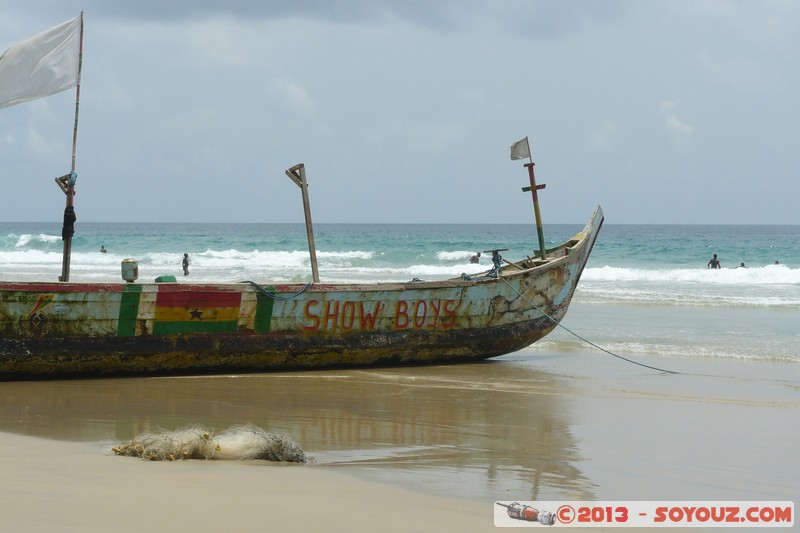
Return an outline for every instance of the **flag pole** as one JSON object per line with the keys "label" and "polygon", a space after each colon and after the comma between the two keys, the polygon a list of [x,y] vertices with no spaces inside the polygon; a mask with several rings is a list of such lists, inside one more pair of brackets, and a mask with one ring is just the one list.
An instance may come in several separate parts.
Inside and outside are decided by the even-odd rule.
{"label": "flag pole", "polygon": [[539,255],[540,259],[545,260],[547,255],[544,238],[537,191],[546,187],[546,185],[537,185],[535,180],[534,169],[534,164],[528,138],[526,135],[525,140],[528,151],[529,163],[523,164],[528,170],[530,183],[530,187],[525,187],[521,190],[531,192],[532,196],[536,225],[539,247]]}
{"label": "flag pole", "polygon": [[84,24],[82,11],[80,15],[80,26],[79,49],[78,68],[76,90],[76,97],[70,174],[55,179],[66,195],[66,205],[64,213],[64,221],[62,231],[62,240],[64,241],[62,267],[62,273],[58,281],[69,282],[70,261],[71,257],[72,239],[76,217],[73,203],[77,176],[76,171],[76,154],[80,96]]}

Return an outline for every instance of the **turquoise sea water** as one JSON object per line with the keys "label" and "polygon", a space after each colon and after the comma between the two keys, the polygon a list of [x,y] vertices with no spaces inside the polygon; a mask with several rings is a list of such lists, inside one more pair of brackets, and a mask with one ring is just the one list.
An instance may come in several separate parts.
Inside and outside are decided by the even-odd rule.
{"label": "turquoise sea water", "polygon": [[[754,359],[800,362],[800,226],[671,226],[606,224],[602,229],[564,325],[605,348],[626,355],[655,355],[671,357]],[[304,224],[111,224],[77,222],[73,246],[70,281],[119,281],[120,262],[127,257],[138,260],[141,282],[170,273],[182,280],[181,259],[184,252],[191,256],[191,281],[307,282],[312,278]],[[521,225],[316,224],[315,233],[320,275],[323,282],[441,279],[484,270],[491,265],[486,255],[478,266],[468,260],[475,252],[496,248],[509,248],[503,255],[511,261],[532,254],[538,247],[535,227]],[[0,280],[57,280],[61,270],[62,243],[59,223],[0,223]],[[537,351],[561,352],[585,346],[581,340],[560,329],[532,348]],[[557,245],[582,229],[582,224],[544,226],[547,247]],[[705,267],[713,252],[719,255],[723,269],[711,271]],[[748,268],[735,268],[743,261]],[[102,244],[109,253],[99,253]]]}

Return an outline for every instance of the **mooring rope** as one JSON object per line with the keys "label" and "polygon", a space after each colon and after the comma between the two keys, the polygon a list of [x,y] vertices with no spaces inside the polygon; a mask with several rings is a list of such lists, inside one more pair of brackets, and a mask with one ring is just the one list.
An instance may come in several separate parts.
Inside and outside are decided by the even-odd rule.
{"label": "mooring rope", "polygon": [[263,295],[274,300],[289,300],[294,298],[302,294],[312,286],[314,282],[310,282],[304,286],[301,290],[295,293],[283,295],[279,295],[276,293],[267,291],[263,287],[252,281],[246,280],[239,283],[245,283],[250,285]]}
{"label": "mooring rope", "polygon": [[564,326],[560,322],[536,305],[523,294],[515,287],[503,277],[499,277],[515,292],[541,314],[572,335],[587,344],[599,350],[612,356],[633,364],[654,370],[671,374],[683,374],[680,372],[664,369],[652,366],[623,357],[608,350],[592,342]]}

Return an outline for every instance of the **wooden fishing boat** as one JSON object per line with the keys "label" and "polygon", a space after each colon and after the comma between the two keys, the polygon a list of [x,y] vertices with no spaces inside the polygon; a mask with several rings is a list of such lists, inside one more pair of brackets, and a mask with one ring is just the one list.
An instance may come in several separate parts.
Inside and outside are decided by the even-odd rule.
{"label": "wooden fishing boat", "polygon": [[[123,283],[82,283],[69,280],[71,243],[76,218],[73,203],[76,179],[75,164],[82,50],[83,14],[15,46],[13,53],[0,57],[0,77],[18,80],[12,91],[0,92],[0,108],[77,87],[71,172],[55,180],[66,196],[63,231],[64,253],[60,282],[0,282],[0,379],[21,379],[313,369],[341,366],[388,365],[476,361],[516,351],[538,340],[555,328],[566,312],[604,219],[599,206],[583,230],[561,246],[545,249],[537,193],[545,185],[536,185],[527,137],[511,146],[511,159],[531,159],[526,165],[534,207],[540,248],[532,255],[516,262],[505,261],[498,250],[493,250],[493,268],[481,274],[440,281],[414,280],[402,283],[334,284],[319,282],[304,167],[301,163],[287,170],[287,175],[302,189],[314,281],[308,284],[231,283],[217,284],[177,282],[173,279],[140,284],[134,260],[122,261]],[[18,58],[9,64],[1,61],[7,56]]]}
{"label": "wooden fishing boat", "polygon": [[199,284],[179,282],[149,283],[0,282],[0,379],[286,370],[352,366],[468,362],[514,352],[547,335],[565,315],[604,218],[599,206],[584,229],[570,240],[540,256],[506,263],[496,251],[494,268],[481,274],[439,281],[363,284]]}

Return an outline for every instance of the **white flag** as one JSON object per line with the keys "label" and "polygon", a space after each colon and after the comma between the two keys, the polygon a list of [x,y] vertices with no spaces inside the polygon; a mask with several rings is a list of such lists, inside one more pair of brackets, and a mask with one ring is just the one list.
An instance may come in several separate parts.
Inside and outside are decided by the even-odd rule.
{"label": "white flag", "polygon": [[530,158],[530,150],[527,135],[526,137],[516,142],[511,145],[511,160],[515,160],[527,158]]}
{"label": "white flag", "polygon": [[0,108],[18,104],[57,93],[75,87],[79,82],[80,40],[82,16],[78,16],[9,48],[0,58]]}

